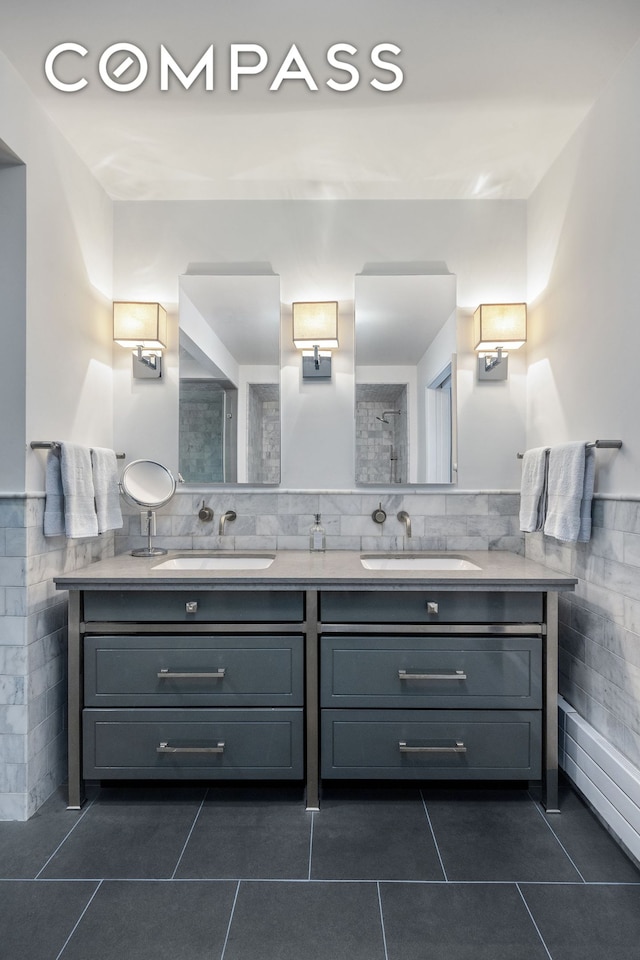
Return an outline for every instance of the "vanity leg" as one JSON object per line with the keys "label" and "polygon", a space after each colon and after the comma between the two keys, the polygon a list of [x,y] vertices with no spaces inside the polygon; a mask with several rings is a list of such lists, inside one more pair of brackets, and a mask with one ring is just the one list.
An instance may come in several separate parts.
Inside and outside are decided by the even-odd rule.
{"label": "vanity leg", "polygon": [[319,698],[318,659],[318,591],[308,590],[306,594],[305,655],[305,677],[306,761],[306,810],[319,810]]}
{"label": "vanity leg", "polygon": [[558,592],[547,592],[545,597],[546,617],[546,635],[543,648],[543,661],[545,692],[543,725],[544,729],[544,769],[543,804],[547,813],[559,813],[558,798],[558,708],[557,704],[558,688]]}
{"label": "vanity leg", "polygon": [[80,630],[80,592],[75,590],[69,591],[68,612],[68,747],[68,809],[79,810],[85,800],[84,783],[81,774],[81,755],[82,751],[81,738],[82,692],[81,686],[82,674],[82,654]]}

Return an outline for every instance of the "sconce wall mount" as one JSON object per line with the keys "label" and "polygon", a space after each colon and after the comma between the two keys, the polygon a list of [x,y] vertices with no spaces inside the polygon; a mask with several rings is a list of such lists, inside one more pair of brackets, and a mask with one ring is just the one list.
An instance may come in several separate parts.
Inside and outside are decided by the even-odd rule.
{"label": "sconce wall mount", "polygon": [[331,349],[338,349],[338,301],[324,301],[322,302],[296,302],[292,303],[293,339],[294,345],[302,351],[302,379],[331,380]]}
{"label": "sconce wall mount", "polygon": [[479,353],[478,362],[478,379],[495,381],[506,380],[508,376],[508,349],[515,350],[523,346],[527,338],[527,313],[526,302],[513,304],[481,304],[474,313],[474,331],[475,351]]}
{"label": "sconce wall mount", "polygon": [[162,375],[162,351],[167,345],[167,315],[165,309],[157,302],[124,302],[120,301],[113,304],[113,340],[120,345],[133,350],[132,359],[132,371],[134,379],[160,379]]}

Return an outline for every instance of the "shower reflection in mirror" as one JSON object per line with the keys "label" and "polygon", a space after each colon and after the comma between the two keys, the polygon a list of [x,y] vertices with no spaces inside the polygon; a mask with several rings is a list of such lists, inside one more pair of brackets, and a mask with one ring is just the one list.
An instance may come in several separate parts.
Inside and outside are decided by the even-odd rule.
{"label": "shower reflection in mirror", "polygon": [[356,482],[373,484],[428,483],[452,483],[455,478],[455,358],[457,340],[456,277],[448,273],[403,272],[387,265],[371,265],[355,278],[355,298],[356,384],[355,388],[356,434],[355,442]]}
{"label": "shower reflection in mirror", "polygon": [[278,484],[280,479],[280,450],[281,446],[279,368],[280,299],[279,277],[268,273],[254,275],[249,273],[186,275],[180,278],[179,462],[181,475],[187,483],[237,483]]}

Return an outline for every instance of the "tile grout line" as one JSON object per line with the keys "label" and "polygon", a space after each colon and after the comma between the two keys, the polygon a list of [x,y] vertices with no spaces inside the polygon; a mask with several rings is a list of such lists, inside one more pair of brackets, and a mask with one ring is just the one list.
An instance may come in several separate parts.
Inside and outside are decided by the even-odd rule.
{"label": "tile grout line", "polygon": [[520,887],[520,882],[516,883],[516,887],[526,909],[549,959],[550,960],[554,960],[548,948],[537,923],[528,905]]}
{"label": "tile grout line", "polygon": [[174,870],[170,878],[171,880],[175,880],[175,876],[184,854],[205,802],[209,792],[208,787],[205,792],[188,834],[175,866]]}
{"label": "tile grout line", "polygon": [[424,811],[432,836],[445,882],[449,882],[437,841],[428,810],[422,789],[420,789],[419,792],[422,802]]}
{"label": "tile grout line", "polygon": [[383,912],[381,897],[380,881],[377,881],[376,883],[380,916],[381,929],[383,942],[385,960],[389,960],[388,953],[386,935]]}
{"label": "tile grout line", "polygon": [[94,797],[88,804],[85,810],[81,814],[62,840],[37,873],[34,878],[36,880],[40,879],[41,875],[51,861],[60,850],[66,841],[82,821],[98,797]]}
{"label": "tile grout line", "polygon": [[60,960],[61,957],[74,934],[86,913],[101,887],[104,881],[100,880],[97,886],[89,900],[82,911],[68,937],[57,955],[56,960]]}
{"label": "tile grout line", "polygon": [[311,811],[311,816],[310,837],[309,848],[309,859],[307,880],[311,881],[312,865],[313,839],[314,835],[315,811]]}
{"label": "tile grout line", "polygon": [[239,892],[241,881],[238,880],[235,894],[231,910],[224,942],[220,956],[220,960],[224,960],[224,957],[226,950],[231,928]]}
{"label": "tile grout line", "polygon": [[552,834],[581,879],[582,883],[586,883],[585,879],[581,872],[551,825],[539,805],[529,793],[531,799],[537,812]]}

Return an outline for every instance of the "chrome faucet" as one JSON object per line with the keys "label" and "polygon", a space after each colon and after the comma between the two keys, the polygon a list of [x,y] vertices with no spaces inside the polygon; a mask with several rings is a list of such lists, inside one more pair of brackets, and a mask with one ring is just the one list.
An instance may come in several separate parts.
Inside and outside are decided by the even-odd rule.
{"label": "chrome faucet", "polygon": [[219,523],[219,536],[224,535],[225,531],[225,525],[227,521],[235,521],[237,516],[236,512],[232,510],[228,510],[221,515]]}
{"label": "chrome faucet", "polygon": [[411,520],[408,512],[403,510],[397,513],[397,519],[401,522],[405,524],[405,534],[407,538],[411,538]]}

